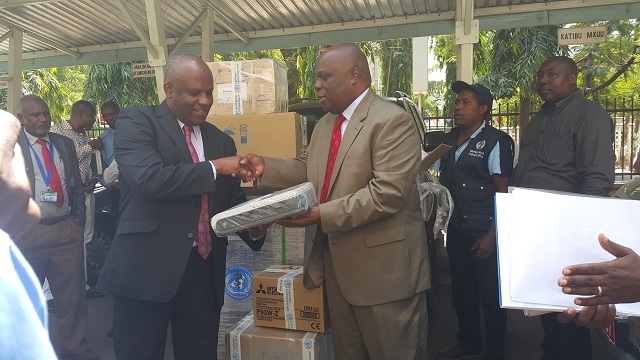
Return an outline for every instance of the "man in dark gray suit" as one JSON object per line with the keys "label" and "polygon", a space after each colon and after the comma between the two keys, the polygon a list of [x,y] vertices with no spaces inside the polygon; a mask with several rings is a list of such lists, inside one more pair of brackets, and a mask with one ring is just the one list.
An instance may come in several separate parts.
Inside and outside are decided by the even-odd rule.
{"label": "man in dark gray suit", "polygon": [[[205,120],[213,103],[213,77],[206,63],[192,55],[178,55],[169,59],[166,64],[164,90],[167,100],[156,106],[123,109],[120,115],[115,140],[115,153],[120,172],[121,202],[118,229],[97,286],[114,295],[114,349],[119,360],[163,359],[168,323],[172,328],[173,349],[177,359],[215,359],[221,308],[223,304],[227,237],[216,237],[209,224],[209,217],[247,200],[237,178],[232,176],[240,170],[234,142],[231,138]],[[255,252],[260,249],[264,241],[265,229],[254,229],[240,234],[242,238]]]}
{"label": "man in dark gray suit", "polygon": [[85,219],[85,197],[73,142],[66,137],[49,132],[51,124],[51,116],[47,104],[37,95],[27,95],[19,100],[17,116],[25,128],[18,141],[21,147],[32,192],[31,196],[39,206],[42,217],[34,232],[34,236],[16,242],[42,283],[46,275],[49,281],[52,293],[57,300],[55,314],[62,342],[60,359],[84,360],[99,359],[98,355],[87,347],[85,336],[87,321],[87,311],[85,293],[83,242],[83,230]]}

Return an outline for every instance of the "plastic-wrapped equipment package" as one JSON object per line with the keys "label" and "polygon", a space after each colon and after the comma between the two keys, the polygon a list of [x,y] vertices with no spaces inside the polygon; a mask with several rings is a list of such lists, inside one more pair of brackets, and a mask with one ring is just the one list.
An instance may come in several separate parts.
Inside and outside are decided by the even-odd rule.
{"label": "plastic-wrapped equipment package", "polygon": [[433,208],[433,201],[437,200],[436,216],[433,231],[434,235],[437,237],[440,231],[446,232],[450,218],[452,214],[454,204],[451,196],[447,188],[440,184],[432,169],[432,165],[440,158],[450,151],[451,147],[445,144],[441,144],[424,156],[418,167],[418,171],[416,179],[422,212],[423,220],[426,221],[430,218]]}
{"label": "plastic-wrapped equipment package", "polygon": [[441,230],[446,233],[449,221],[453,211],[454,204],[451,196],[447,188],[440,184],[434,175],[428,172],[419,172],[416,177],[422,212],[423,220],[426,221],[430,218],[433,207],[434,198],[437,202],[435,221],[433,229],[433,232],[436,237]]}
{"label": "plastic-wrapped equipment package", "polygon": [[299,185],[282,190],[254,199],[248,201],[213,216],[211,220],[211,225],[213,229],[218,236],[224,236],[254,227],[271,223],[277,220],[304,213],[318,204],[318,201],[315,189],[311,182],[306,182]]}

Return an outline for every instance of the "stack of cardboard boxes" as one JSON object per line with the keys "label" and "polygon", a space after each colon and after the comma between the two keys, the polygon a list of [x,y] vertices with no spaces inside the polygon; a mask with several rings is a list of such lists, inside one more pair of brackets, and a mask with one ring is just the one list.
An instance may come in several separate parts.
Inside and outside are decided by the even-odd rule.
{"label": "stack of cardboard boxes", "polygon": [[214,80],[214,103],[210,111],[209,115],[233,115],[278,113],[287,111],[288,103],[288,85],[286,67],[279,61],[275,59],[260,59],[258,60],[230,61],[211,62],[207,63],[212,72]]}
{"label": "stack of cardboard boxes", "polygon": [[330,324],[324,288],[306,289],[302,282],[302,266],[277,265],[270,267],[261,273],[254,275],[252,280],[253,312],[240,321],[235,328],[226,335],[227,359],[289,359],[324,360],[333,359],[333,349],[330,331]]}
{"label": "stack of cardboard boxes", "polygon": [[276,58],[255,60],[216,62],[207,63],[212,71],[214,79],[214,103],[206,119],[234,139],[239,156],[254,153],[265,156],[281,158],[293,158],[303,154],[307,145],[307,123],[306,118],[297,113],[287,112],[288,100],[286,68]]}
{"label": "stack of cardboard boxes", "polygon": [[[281,265],[270,267],[252,277],[252,312],[239,322],[226,336],[227,359],[240,360],[283,360],[287,359],[324,360],[334,359],[325,291],[323,287],[310,290],[305,288],[302,282],[302,266]],[[286,71],[285,66],[275,59],[208,63],[214,78],[214,103],[206,120],[234,139],[239,156],[250,153],[279,158],[293,158],[303,154],[307,145],[307,125],[306,118],[297,113],[287,112],[288,98]]]}

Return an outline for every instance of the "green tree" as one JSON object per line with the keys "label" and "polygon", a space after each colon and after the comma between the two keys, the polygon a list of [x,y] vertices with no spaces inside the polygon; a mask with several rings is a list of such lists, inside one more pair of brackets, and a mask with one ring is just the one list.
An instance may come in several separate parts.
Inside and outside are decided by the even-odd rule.
{"label": "green tree", "polygon": [[423,103],[423,113],[425,113],[429,116],[437,116],[443,114],[442,108],[444,104],[444,99],[448,91],[449,93],[449,83],[443,80],[438,81],[429,81],[428,86],[429,91]]}
{"label": "green tree", "polygon": [[576,26],[606,26],[609,35],[607,41],[599,44],[583,45],[575,48],[574,58],[579,67],[580,75],[578,80],[580,88],[595,100],[602,98],[630,98],[638,95],[638,88],[640,88],[640,78],[637,65],[640,61],[640,28],[637,21],[631,20],[620,20],[587,24],[576,24]]}
{"label": "green tree", "polygon": [[214,54],[216,61],[231,61],[254,60],[268,58],[274,58],[284,62],[283,55],[279,49],[274,49],[272,50],[257,51],[243,52],[230,53],[222,54]]}
{"label": "green tree", "polygon": [[297,49],[280,49],[284,62],[287,68],[288,89],[288,93],[289,103],[294,103],[297,98],[297,93],[298,89],[301,85],[301,81],[299,71],[297,67],[297,61],[298,57],[297,53]]}
{"label": "green tree", "polygon": [[315,94],[314,84],[316,80],[315,73],[315,68],[317,59],[320,54],[321,47],[317,46],[313,46],[309,47],[297,48],[297,62],[296,62],[299,75],[300,85],[297,94],[299,99],[311,99],[316,98],[316,92]]}
{"label": "green tree", "polygon": [[40,96],[49,106],[51,113],[53,122],[59,123],[69,118],[71,107],[73,103],[82,98],[82,94],[80,90],[86,78],[86,67],[82,66],[53,68],[45,69],[22,71],[22,94],[34,94]]}
{"label": "green tree", "polygon": [[158,97],[155,77],[135,78],[132,77],[132,71],[131,62],[120,62],[116,63],[112,63],[93,65],[88,66],[86,80],[84,87],[84,99],[93,103],[99,106],[108,101],[114,101],[122,107],[147,105],[158,103]]}
{"label": "green tree", "polygon": [[[315,99],[316,97],[314,86],[316,80],[315,71],[317,60],[321,52],[326,47],[316,46],[309,47],[296,48],[297,56],[296,66],[299,77],[299,85],[297,92],[297,99],[303,100],[306,99]],[[362,43],[357,43],[371,64],[374,62],[374,43],[368,42],[364,42]],[[289,78],[289,82],[294,81],[298,84],[298,81]]]}
{"label": "green tree", "polygon": [[[443,104],[443,114],[447,114],[452,115],[454,106],[455,94],[449,90],[450,85],[457,79],[457,55],[454,35],[442,35],[437,37],[433,40],[433,51],[437,64],[440,68],[445,70],[445,79],[444,83],[446,91],[444,91],[441,100]],[[491,34],[486,32],[479,33],[479,42],[474,45],[473,57],[474,73],[477,77],[484,75],[487,71],[488,45],[491,39]]]}
{"label": "green tree", "polygon": [[531,99],[535,94],[535,81],[539,67],[544,60],[555,55],[568,55],[568,47],[558,47],[557,42],[557,34],[558,26],[541,26],[536,27],[508,29],[495,31],[491,38],[490,55],[486,64],[488,71],[484,76],[479,76],[478,80],[490,88],[495,98],[503,98],[518,97],[520,105],[520,112],[519,116],[521,129],[528,124],[531,105]]}
{"label": "green tree", "polygon": [[382,41],[373,44],[374,54],[379,60],[381,74],[382,86],[384,90],[382,93],[386,96],[395,96],[395,91],[400,91],[408,94],[412,94],[412,39],[399,39]]}

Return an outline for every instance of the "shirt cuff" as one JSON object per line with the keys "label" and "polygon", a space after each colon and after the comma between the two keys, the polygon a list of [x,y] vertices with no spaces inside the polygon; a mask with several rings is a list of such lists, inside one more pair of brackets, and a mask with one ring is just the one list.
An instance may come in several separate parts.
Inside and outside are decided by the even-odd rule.
{"label": "shirt cuff", "polygon": [[212,168],[214,177],[214,180],[216,180],[217,176],[217,172],[215,167],[212,161],[208,161],[210,164]]}
{"label": "shirt cuff", "polygon": [[253,236],[249,230],[248,232],[249,236],[251,239],[251,240],[255,241],[259,240],[265,236],[266,236],[266,231],[264,235],[256,237]]}

